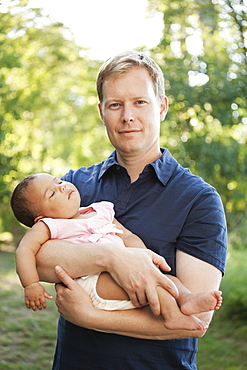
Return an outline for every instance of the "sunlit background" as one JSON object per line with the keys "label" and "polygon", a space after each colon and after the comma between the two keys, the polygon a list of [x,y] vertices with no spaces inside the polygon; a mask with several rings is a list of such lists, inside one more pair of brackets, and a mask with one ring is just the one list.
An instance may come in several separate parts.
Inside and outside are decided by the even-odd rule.
{"label": "sunlit background", "polygon": [[162,35],[163,25],[163,14],[160,12],[155,12],[151,14],[147,12],[148,0],[126,0],[122,1],[110,0],[72,0],[68,1],[50,0],[32,0],[28,2],[30,7],[40,7],[44,9],[44,14],[49,14],[52,19],[61,21],[74,33],[75,40],[78,45],[86,47],[90,49],[88,55],[93,59],[97,59],[104,60],[112,55],[125,50],[130,50],[145,45],[149,48],[153,47],[157,45]]}
{"label": "sunlit background", "polygon": [[164,73],[166,93],[169,99],[169,112],[161,127],[161,145],[167,147],[180,163],[215,186],[220,193],[227,213],[231,242],[239,246],[246,232],[247,168],[246,158],[247,116],[246,98],[247,74],[246,52],[247,48],[247,0],[207,0],[203,1],[187,0],[128,0],[122,1],[104,0],[72,0],[68,1],[50,0],[2,0],[0,4],[1,26],[0,71],[1,93],[0,115],[1,123],[0,174],[4,180],[0,185],[0,198],[2,202],[0,213],[0,231],[17,229],[8,207],[9,197],[14,185],[27,174],[41,170],[55,173],[59,176],[70,169],[100,161],[109,155],[112,150],[97,110],[98,100],[95,87],[97,71],[103,60],[121,51],[133,49],[142,50],[156,60]]}
{"label": "sunlit background", "polygon": [[[106,158],[113,149],[108,140],[97,109],[98,100],[95,85],[97,72],[103,60],[121,51],[133,49],[141,50],[151,56],[159,65],[164,73],[166,93],[169,100],[169,110],[160,132],[161,146],[168,148],[181,165],[188,168],[214,186],[220,194],[226,211],[229,235],[229,257],[226,275],[222,280],[223,306],[216,315],[205,338],[201,338],[198,359],[198,369],[203,370],[215,369],[219,370],[246,369],[247,317],[247,142],[247,0],[7,0],[0,0],[0,248],[0,312],[1,326],[0,349],[0,370],[37,370],[50,369],[55,344],[57,311],[53,302],[47,311],[34,316],[22,307],[22,292],[15,273],[14,251],[21,237],[27,231],[14,218],[9,206],[9,199],[15,185],[25,176],[31,173],[44,171],[60,176],[70,169],[99,162]],[[2,251],[11,249],[12,253],[6,253]]]}

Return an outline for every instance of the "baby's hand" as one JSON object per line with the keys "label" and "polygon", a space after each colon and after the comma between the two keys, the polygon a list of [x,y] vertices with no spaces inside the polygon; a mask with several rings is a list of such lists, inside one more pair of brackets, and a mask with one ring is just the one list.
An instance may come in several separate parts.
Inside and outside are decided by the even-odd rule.
{"label": "baby's hand", "polygon": [[32,308],[35,312],[37,308],[42,311],[42,306],[45,310],[47,307],[45,298],[52,299],[53,297],[48,293],[46,291],[43,286],[40,283],[36,282],[38,283],[33,283],[25,287],[25,300],[26,306],[28,309]]}

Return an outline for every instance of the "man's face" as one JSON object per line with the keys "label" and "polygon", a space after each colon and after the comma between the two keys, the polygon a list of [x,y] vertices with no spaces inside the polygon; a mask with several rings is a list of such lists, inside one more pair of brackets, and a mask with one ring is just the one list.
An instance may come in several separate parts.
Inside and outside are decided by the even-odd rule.
{"label": "man's face", "polygon": [[165,117],[167,110],[167,99],[165,96],[161,101],[155,94],[152,80],[145,68],[134,68],[126,73],[117,77],[111,76],[103,82],[103,100],[99,107],[101,117],[106,127],[109,138],[112,144],[116,149],[119,154],[123,157],[143,155],[145,153],[159,151],[159,137],[160,123]]}
{"label": "man's face", "polygon": [[77,215],[80,204],[80,196],[78,191],[76,187],[71,183],[64,181],[45,173],[41,173],[36,175],[30,186],[30,201],[35,202],[40,212],[39,216],[45,217],[58,218],[71,218],[76,215]]}

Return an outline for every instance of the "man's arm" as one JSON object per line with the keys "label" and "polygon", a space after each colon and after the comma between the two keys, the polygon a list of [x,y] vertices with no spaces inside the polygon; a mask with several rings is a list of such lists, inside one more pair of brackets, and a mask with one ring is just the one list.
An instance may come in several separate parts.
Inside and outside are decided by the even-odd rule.
{"label": "man's arm", "polygon": [[51,282],[58,282],[59,280],[54,271],[56,265],[59,265],[65,269],[72,278],[98,273],[106,270],[120,286],[126,291],[134,305],[139,307],[148,301],[154,314],[159,315],[160,311],[159,300],[157,294],[156,286],[159,285],[176,297],[177,291],[171,281],[153,265],[159,266],[162,270],[170,270],[164,258],[147,249],[127,248],[121,248],[112,243],[87,243],[77,244],[59,240],[52,240],[44,244],[37,255],[37,268],[41,280]]}
{"label": "man's arm", "polygon": [[94,307],[89,296],[80,285],[70,278],[69,275],[57,265],[56,270],[60,279],[64,284],[56,284],[57,297],[56,302],[58,310],[63,317],[74,324],[85,328],[139,338],[148,339],[155,339],[159,340],[174,339],[189,337],[202,337],[205,331],[200,330],[196,331],[172,330],[167,329],[164,325],[162,316],[154,316],[149,307],[145,307],[138,309],[119,311],[111,311],[101,310]]}
{"label": "man's arm", "polygon": [[50,240],[43,244],[36,256],[37,269],[41,281],[44,281],[53,283],[59,281],[54,269],[57,264],[64,268],[72,278],[77,278],[86,275],[95,274],[104,271],[105,260],[110,248],[108,245],[102,243],[100,248],[95,247],[95,245],[91,243],[87,243],[77,244],[63,240]]}
{"label": "man's arm", "polygon": [[[62,270],[59,275],[67,287],[57,284],[57,304],[59,311],[65,319],[75,324],[89,329],[98,330],[124,335],[141,338],[152,339],[176,339],[192,337],[202,337],[206,331],[169,330],[164,327],[162,317],[155,317],[151,312],[149,307],[133,310],[111,312],[97,309],[93,307],[90,299],[82,288],[68,277]],[[195,293],[216,290],[219,288],[222,273],[213,266],[207,263],[182,252],[178,250],[177,255],[177,276],[186,287]],[[196,315],[201,319],[209,322],[212,318],[213,312]]]}
{"label": "man's arm", "polygon": [[[220,289],[219,288],[222,276],[222,272],[212,265],[208,263],[198,259],[190,255],[178,250],[176,255],[177,277],[192,293],[208,292]],[[212,318],[214,311],[208,312],[196,315],[199,318],[204,321],[210,322]]]}

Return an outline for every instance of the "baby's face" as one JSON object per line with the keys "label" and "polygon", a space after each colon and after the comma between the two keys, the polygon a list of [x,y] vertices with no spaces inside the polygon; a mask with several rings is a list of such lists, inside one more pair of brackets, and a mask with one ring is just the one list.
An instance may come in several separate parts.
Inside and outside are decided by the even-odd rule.
{"label": "baby's face", "polygon": [[76,187],[71,183],[64,181],[45,173],[41,173],[36,175],[30,187],[30,197],[37,205],[40,212],[40,216],[44,217],[59,218],[72,218],[78,214],[78,210],[80,206],[80,196],[78,191]]}

